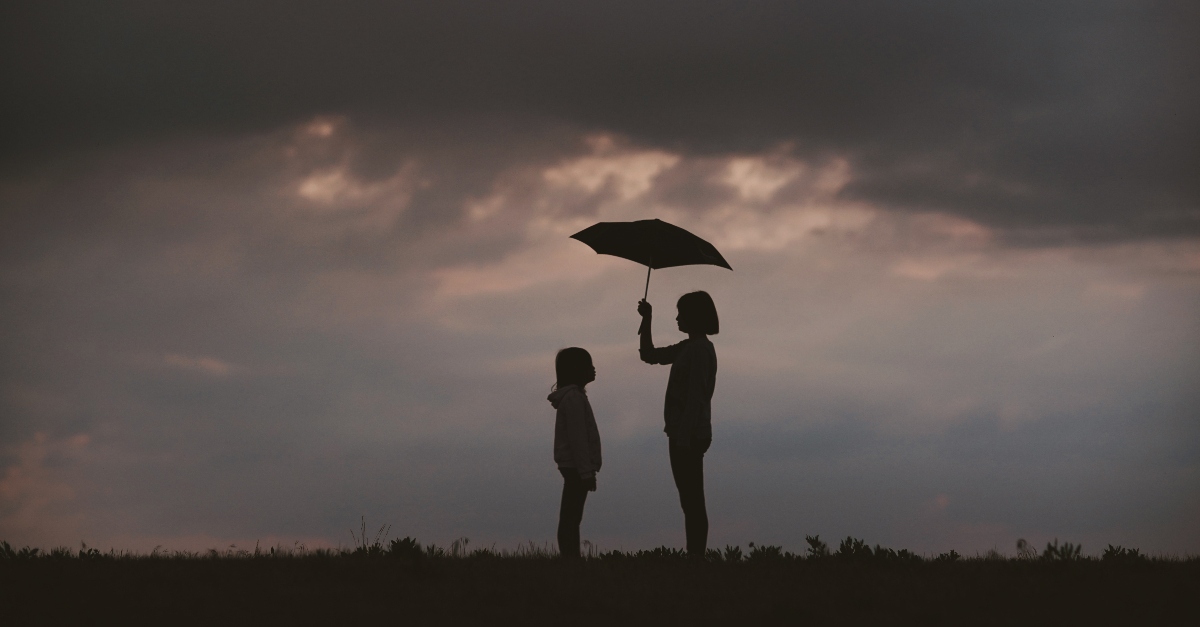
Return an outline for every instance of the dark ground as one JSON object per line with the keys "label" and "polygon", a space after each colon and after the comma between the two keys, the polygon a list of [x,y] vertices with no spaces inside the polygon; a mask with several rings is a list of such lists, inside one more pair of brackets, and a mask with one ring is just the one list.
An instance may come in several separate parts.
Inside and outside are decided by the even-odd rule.
{"label": "dark ground", "polygon": [[732,563],[695,563],[679,558],[608,556],[569,566],[547,558],[483,556],[399,559],[386,555],[369,556],[342,554],[277,557],[40,557],[0,560],[0,622],[10,625],[119,623],[126,624],[517,624],[574,625],[813,624],[1027,625],[1031,624],[1200,625],[1200,560],[1142,560],[1120,563],[1095,560],[1057,561],[1004,559],[856,561],[836,558],[755,560]]}

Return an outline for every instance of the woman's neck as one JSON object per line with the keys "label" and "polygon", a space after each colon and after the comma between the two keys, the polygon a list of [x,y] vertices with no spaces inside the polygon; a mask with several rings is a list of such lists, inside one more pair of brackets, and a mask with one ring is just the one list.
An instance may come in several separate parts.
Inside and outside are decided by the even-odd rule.
{"label": "woman's neck", "polygon": [[689,339],[698,340],[707,339],[707,335],[703,333],[695,332],[689,334]]}

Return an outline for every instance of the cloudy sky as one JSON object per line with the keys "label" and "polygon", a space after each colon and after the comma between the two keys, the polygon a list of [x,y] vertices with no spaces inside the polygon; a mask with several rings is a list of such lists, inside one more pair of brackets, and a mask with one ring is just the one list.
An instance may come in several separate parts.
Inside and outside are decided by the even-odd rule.
{"label": "cloudy sky", "polygon": [[705,459],[712,545],[769,543],[800,551],[806,533],[928,552],[1014,551],[1015,539],[1081,541],[1089,554],[1111,542],[1169,554],[1200,553],[1200,136],[1200,7],[1191,2],[436,2],[239,2],[4,2],[0,35],[0,538],[13,544],[196,549],[265,544],[348,545],[359,522],[442,544],[467,536],[475,547],[553,541],[560,481],[552,461],[554,351],[575,344],[592,351],[599,376],[589,391],[604,442],[605,465],[585,513],[583,536],[607,550],[683,544],[682,522],[660,425],[667,370],[637,361],[635,329],[645,269],[592,251],[568,235],[597,221],[663,218],[713,241],[736,270],[702,266],[656,271],[650,287],[659,342],[677,341],[672,303],[684,291],[709,290],[722,316],[712,450]]}

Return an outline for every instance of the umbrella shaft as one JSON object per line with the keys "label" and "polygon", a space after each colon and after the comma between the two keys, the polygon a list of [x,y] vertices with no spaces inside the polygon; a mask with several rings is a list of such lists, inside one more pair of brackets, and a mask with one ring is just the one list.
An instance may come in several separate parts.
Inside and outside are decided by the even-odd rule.
{"label": "umbrella shaft", "polygon": [[647,274],[646,285],[643,300],[646,300],[648,293],[648,288],[650,277],[651,268],[649,265],[647,269]]}

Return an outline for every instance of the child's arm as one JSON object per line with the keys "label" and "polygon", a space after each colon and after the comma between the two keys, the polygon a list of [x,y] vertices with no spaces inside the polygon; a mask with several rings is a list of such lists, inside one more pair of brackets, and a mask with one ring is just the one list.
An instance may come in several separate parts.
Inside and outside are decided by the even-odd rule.
{"label": "child's arm", "polygon": [[587,425],[585,404],[588,400],[580,393],[572,393],[563,399],[563,405],[567,440],[575,468],[585,483],[589,481],[594,482],[597,469],[592,464],[587,432]]}

